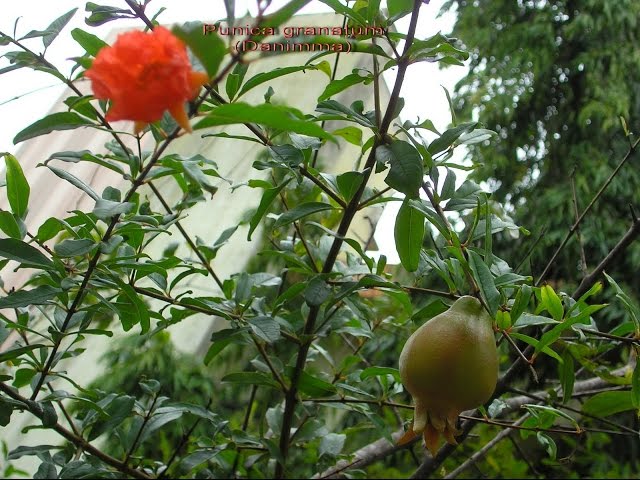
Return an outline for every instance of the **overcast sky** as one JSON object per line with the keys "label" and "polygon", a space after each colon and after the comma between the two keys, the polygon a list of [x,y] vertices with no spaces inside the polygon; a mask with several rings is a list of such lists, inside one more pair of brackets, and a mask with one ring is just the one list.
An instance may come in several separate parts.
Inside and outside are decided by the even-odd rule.
{"label": "overcast sky", "polygon": [[[104,39],[113,27],[140,27],[140,20],[122,20],[95,27],[89,27],[83,22],[86,16],[84,0],[24,0],[14,1],[2,0],[2,14],[0,18],[0,31],[12,36],[17,17],[17,32],[18,38],[33,29],[44,29],[57,17],[74,8],[79,8],[73,19],[47,51],[47,59],[67,73],[75,63],[67,59],[82,55],[83,51],[68,33],[74,28],[81,28]],[[0,76],[0,151],[19,155],[18,146],[14,146],[12,140],[16,133],[45,115],[64,90],[55,78],[47,74],[26,69],[19,69]],[[405,79],[402,94],[405,99],[405,106],[401,116],[403,120],[415,120],[419,115],[422,121],[427,115],[441,131],[450,121],[447,101],[440,85],[452,89],[456,81],[466,72],[464,67],[455,67],[442,71],[434,63],[420,63],[411,67]],[[213,21],[226,17],[223,0],[151,0],[147,12],[155,12],[163,7],[167,8],[158,19],[162,22],[170,24],[196,20]],[[446,34],[450,29],[453,21],[453,15],[435,18],[444,0],[432,0],[430,4],[422,7],[417,34],[417,38],[424,38],[441,31]],[[248,11],[255,12],[255,0],[236,0],[236,17],[241,16]],[[377,231],[393,231],[392,221],[396,214],[390,211],[385,213]],[[303,9],[302,13],[326,12],[331,10],[319,1],[313,1]],[[395,253],[392,242],[388,249],[389,238],[375,237],[380,247],[393,260]],[[33,39],[24,42],[38,53],[42,51],[41,39]],[[125,0],[112,0],[99,3],[126,8]],[[398,22],[398,30],[407,32],[409,16]],[[270,9],[276,9],[285,4],[287,0],[274,0]],[[14,49],[9,47],[0,47],[1,54]],[[0,69],[9,63],[4,59],[0,59]],[[390,73],[386,80],[392,83],[394,74]]]}

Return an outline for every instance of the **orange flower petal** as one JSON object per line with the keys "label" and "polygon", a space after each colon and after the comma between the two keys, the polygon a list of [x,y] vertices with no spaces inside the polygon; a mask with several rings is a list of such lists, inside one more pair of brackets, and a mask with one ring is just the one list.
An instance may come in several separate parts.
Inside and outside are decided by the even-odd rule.
{"label": "orange flower petal", "polygon": [[205,73],[193,71],[189,61],[185,45],[168,30],[162,27],[156,27],[151,33],[136,31],[121,34],[113,45],[102,48],[98,53],[90,69],[85,72],[85,76],[91,80],[94,96],[99,99],[111,101],[111,106],[106,116],[107,120],[130,120],[144,124],[160,120],[164,112],[168,110],[180,125],[188,131],[192,131],[182,104],[196,96],[201,86],[209,80]]}
{"label": "orange flower petal", "polygon": [[170,108],[170,113],[177,123],[185,130],[191,134],[192,130],[187,113],[182,102]]}

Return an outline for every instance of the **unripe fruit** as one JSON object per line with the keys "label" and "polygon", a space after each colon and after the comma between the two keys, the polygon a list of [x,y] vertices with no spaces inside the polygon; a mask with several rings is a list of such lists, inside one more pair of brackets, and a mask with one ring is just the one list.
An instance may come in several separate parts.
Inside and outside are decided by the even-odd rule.
{"label": "unripe fruit", "polygon": [[455,423],[460,412],[477,407],[489,400],[496,386],[498,370],[498,356],[490,317],[476,298],[469,296],[464,296],[455,301],[449,309],[424,324],[411,335],[404,346],[399,359],[400,376],[405,387],[415,401],[415,411],[412,431],[408,432],[399,443],[407,441],[419,434],[423,434],[427,448],[435,455],[441,433],[450,444],[455,444]]}

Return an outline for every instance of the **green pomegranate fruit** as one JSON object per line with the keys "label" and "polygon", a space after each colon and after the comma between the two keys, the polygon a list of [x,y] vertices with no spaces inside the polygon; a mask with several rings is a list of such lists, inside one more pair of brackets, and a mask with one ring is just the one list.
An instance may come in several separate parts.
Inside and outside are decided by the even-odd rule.
{"label": "green pomegranate fruit", "polygon": [[413,427],[399,442],[404,443],[419,434],[423,434],[427,448],[435,455],[441,433],[450,444],[457,444],[454,437],[456,433],[455,424],[460,412],[477,407],[489,400],[496,386],[498,370],[498,356],[490,317],[476,298],[466,295],[456,300],[450,308],[424,324],[411,335],[404,346],[399,359],[400,376],[405,387],[414,400],[415,408]]}

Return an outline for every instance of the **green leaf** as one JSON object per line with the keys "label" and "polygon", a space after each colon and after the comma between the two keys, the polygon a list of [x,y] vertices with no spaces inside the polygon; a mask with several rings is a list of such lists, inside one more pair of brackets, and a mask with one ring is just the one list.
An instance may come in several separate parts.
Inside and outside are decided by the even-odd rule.
{"label": "green leaf", "polygon": [[381,145],[376,150],[376,161],[390,164],[390,170],[385,180],[385,183],[396,190],[403,193],[410,198],[418,198],[421,186],[422,188],[424,172],[422,159],[418,151],[410,143],[403,141],[395,141],[388,145]]}
{"label": "green leaf", "polygon": [[0,353],[0,364],[5,362],[9,360],[12,360],[17,358],[24,353],[45,347],[44,345],[38,344],[33,344],[25,346],[15,348],[8,350],[4,351]]}
{"label": "green leaf", "polygon": [[331,132],[333,135],[342,137],[348,142],[354,145],[358,146],[362,146],[362,130],[356,127],[350,126],[338,129]]}
{"label": "green leaf", "polygon": [[631,392],[632,394],[632,403],[635,408],[640,410],[640,363],[636,361],[636,365],[634,371],[632,375],[632,380],[631,384],[632,388]]}
{"label": "green leaf", "polygon": [[128,213],[135,208],[135,204],[131,202],[116,202],[99,198],[96,203],[92,213],[99,219],[106,221],[115,216]]}
{"label": "green leaf", "polygon": [[470,132],[464,134],[459,137],[459,143],[467,145],[471,145],[483,142],[497,135],[494,131],[486,129],[475,129]]}
{"label": "green leaf", "polygon": [[[514,332],[511,332],[509,335],[514,338],[524,341],[526,343],[535,347],[538,349],[540,342],[536,339],[526,335]],[[539,350],[555,359],[562,364],[562,359],[559,354],[547,346],[540,348]]]}
{"label": "green leaf", "polygon": [[276,229],[301,219],[315,213],[318,213],[323,211],[336,209],[331,205],[326,203],[316,202],[308,202],[299,205],[292,209],[284,213],[278,218],[272,228]]}
{"label": "green leaf", "polygon": [[408,199],[405,199],[399,209],[395,224],[394,235],[396,247],[401,263],[406,270],[411,272],[416,271],[419,265],[420,257],[420,253],[423,242],[425,230],[424,216],[411,206]]}
{"label": "green leaf", "polygon": [[11,213],[7,211],[0,211],[0,228],[4,233],[10,237],[20,240],[24,237],[23,232],[17,222],[15,216]]}
{"label": "green leaf", "polygon": [[225,348],[230,344],[239,342],[236,337],[239,337],[246,333],[247,328],[235,329],[228,328],[230,329],[224,329],[213,333],[211,337],[212,344],[210,346],[204,358],[204,364],[207,365]]}
{"label": "green leaf", "polygon": [[61,289],[46,285],[42,285],[30,290],[18,290],[4,297],[0,298],[0,309],[9,308],[15,308],[26,307],[32,305],[41,305],[48,304],[51,299],[61,292]]}
{"label": "green leaf", "polygon": [[248,69],[248,65],[241,63],[237,63],[234,68],[232,72],[228,75],[225,84],[225,89],[230,102],[233,100],[241,84]]}
{"label": "green leaf", "polygon": [[36,236],[42,243],[53,238],[64,228],[60,220],[54,217],[50,217],[40,226]]}
{"label": "green leaf", "polygon": [[474,278],[480,290],[480,293],[486,303],[492,317],[495,317],[500,301],[500,294],[495,285],[494,278],[489,268],[483,260],[482,257],[472,250],[468,250],[469,260],[469,268],[470,266]]}
{"label": "green leaf", "polygon": [[62,15],[52,22],[46,29],[47,34],[42,37],[45,48],[50,46],[50,45],[55,39],[61,31],[68,23],[74,15],[78,8],[73,8],[73,9]]}
{"label": "green leaf", "polygon": [[268,375],[258,372],[238,372],[229,374],[222,378],[222,383],[231,383],[247,385],[251,385],[264,386],[276,389],[280,388],[279,384]]}
{"label": "green leaf", "polygon": [[[263,24],[273,28],[277,30],[279,26],[285,23],[297,13],[301,9],[308,4],[312,0],[291,0],[278,10],[264,17]],[[257,35],[253,37],[258,41],[264,37],[264,35]]]}
{"label": "green leaf", "polygon": [[331,293],[331,289],[322,277],[316,276],[308,282],[304,296],[306,303],[310,306],[318,306],[325,302]]}
{"label": "green leaf", "polygon": [[333,115],[339,115],[339,116],[355,122],[366,127],[374,129],[376,126],[371,120],[361,113],[334,100],[326,100],[321,102],[317,105],[316,110],[323,113],[327,113]]}
{"label": "green leaf", "polygon": [[146,333],[150,327],[150,316],[149,309],[145,303],[141,300],[135,290],[129,285],[119,281],[119,286],[121,293],[118,297],[115,305],[119,313],[120,320],[125,331],[130,330],[135,324],[140,323],[141,327],[141,333]]}
{"label": "green leaf", "polygon": [[27,211],[30,192],[30,188],[22,169],[17,159],[12,155],[8,153],[4,153],[6,168],[6,173],[7,195],[12,212],[21,218],[25,218]]}
{"label": "green leaf", "polygon": [[618,413],[635,409],[633,402],[631,391],[610,391],[598,393],[587,399],[582,406],[582,411],[587,414],[602,417],[610,416]]}
{"label": "green leaf", "polygon": [[571,399],[575,380],[575,374],[573,357],[568,348],[564,350],[562,357],[563,361],[559,366],[559,375],[563,393],[563,403],[565,403]]}
{"label": "green leaf", "polygon": [[556,321],[562,321],[564,314],[564,310],[562,302],[553,289],[550,285],[544,285],[541,289],[542,304],[543,304],[545,309],[549,312]]}
{"label": "green leaf", "polygon": [[81,29],[77,28],[71,31],[71,35],[82,48],[90,55],[94,57],[96,56],[100,49],[108,45],[108,44],[96,36]]}
{"label": "green leaf", "polygon": [[66,171],[53,166],[47,163],[47,167],[55,174],[59,177],[67,181],[76,187],[82,190],[86,193],[97,202],[101,198],[92,188],[83,181],[76,177],[72,174]]}
{"label": "green leaf", "polygon": [[213,78],[217,73],[220,65],[227,51],[225,43],[216,32],[203,32],[203,23],[198,21],[188,22],[181,26],[175,26],[171,31],[188,46],[204,67],[210,78]]}
{"label": "green leaf", "polygon": [[387,0],[387,6],[389,14],[389,20],[392,22],[412,12],[415,2],[412,0]]}
{"label": "green leaf", "polygon": [[372,77],[369,75],[362,75],[355,70],[354,73],[350,74],[343,78],[334,80],[329,83],[323,92],[316,101],[321,102],[328,99],[334,95],[343,91],[350,87],[364,82],[366,84],[372,81]]}
{"label": "green leaf", "polygon": [[301,392],[312,397],[326,397],[335,394],[337,391],[336,387],[332,384],[316,377],[303,370],[300,375],[299,388],[300,392]]}
{"label": "green leaf", "polygon": [[256,123],[279,130],[290,131],[329,140],[335,141],[333,137],[312,121],[301,119],[293,109],[269,104],[263,104],[254,106],[241,102],[221,105],[215,108],[194,126],[194,130],[215,126],[245,123]]}
{"label": "green leaf", "polygon": [[84,255],[92,251],[97,246],[96,242],[90,239],[66,239],[54,246],[54,252],[63,257],[71,257]]}
{"label": "green leaf", "polygon": [[398,369],[386,367],[368,367],[362,371],[359,378],[363,381],[371,377],[381,376],[392,375],[395,381],[399,383],[401,382],[399,371]]}
{"label": "green leaf", "polygon": [[105,420],[101,421],[94,425],[88,436],[88,440],[91,441],[105,433],[110,433],[128,417],[132,413],[135,403],[135,398],[130,396],[123,395],[115,398],[104,407],[104,409],[109,416]]}
{"label": "green leaf", "polygon": [[517,293],[510,311],[512,322],[516,322],[528,307],[531,296],[533,291],[531,287],[525,284],[521,286]]}
{"label": "green leaf", "polygon": [[365,175],[361,172],[351,171],[339,175],[335,178],[341,195],[346,202],[350,202],[362,184]]}
{"label": "green leaf", "polygon": [[478,122],[469,122],[457,126],[447,130],[438,138],[436,139],[429,145],[428,150],[431,155],[434,155],[447,149],[463,134],[474,129]]}
{"label": "green leaf", "polygon": [[0,239],[0,256],[8,259],[17,261],[25,267],[32,267],[36,268],[49,269],[53,267],[53,263],[42,253],[37,249],[19,240],[12,238],[7,238],[5,239]]}
{"label": "green leaf", "polygon": [[269,343],[272,343],[276,341],[280,338],[280,325],[275,319],[269,316],[257,316],[259,317],[250,318],[248,322],[251,328],[256,335],[263,340]]}
{"label": "green leaf", "polygon": [[35,122],[18,133],[13,139],[13,143],[17,144],[23,141],[56,131],[75,129],[79,127],[93,125],[91,121],[73,112],[60,112],[51,114]]}
{"label": "green leaf", "polygon": [[315,70],[319,68],[314,65],[304,65],[302,66],[280,67],[261,73],[257,74],[248,80],[242,87],[236,98],[239,98],[252,89],[259,85],[279,77],[291,74],[296,72],[308,70]]}

